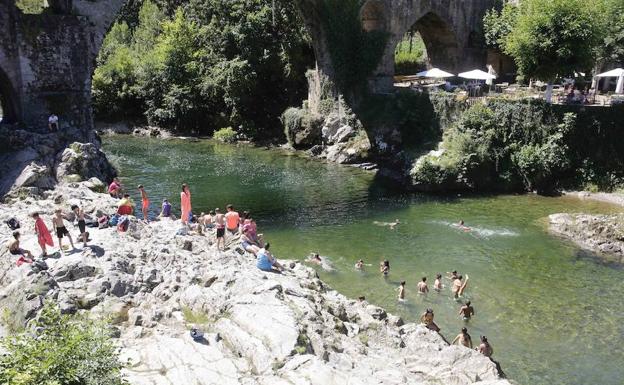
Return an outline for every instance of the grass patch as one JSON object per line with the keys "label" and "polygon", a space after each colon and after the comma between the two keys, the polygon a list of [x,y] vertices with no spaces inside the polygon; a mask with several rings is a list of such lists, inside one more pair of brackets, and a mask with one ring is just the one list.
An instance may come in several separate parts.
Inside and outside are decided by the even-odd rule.
{"label": "grass patch", "polygon": [[192,324],[204,325],[210,323],[210,319],[206,314],[202,312],[198,312],[194,311],[188,307],[182,307],[182,311],[184,318],[187,323]]}

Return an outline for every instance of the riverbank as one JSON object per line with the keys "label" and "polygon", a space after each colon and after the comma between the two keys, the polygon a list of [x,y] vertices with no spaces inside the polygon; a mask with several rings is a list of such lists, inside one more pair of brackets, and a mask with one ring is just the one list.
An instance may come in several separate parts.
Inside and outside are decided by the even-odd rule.
{"label": "riverbank", "polygon": [[[131,362],[125,372],[131,384],[182,383],[239,383],[244,380],[251,384],[286,383],[327,384],[360,383],[398,383],[509,384],[504,380],[499,380],[493,363],[473,350],[448,345],[436,334],[416,324],[406,324],[381,308],[344,297],[319,280],[315,272],[295,260],[284,261],[289,268],[284,274],[265,273],[256,269],[253,256],[239,253],[236,239],[229,239],[230,252],[216,252],[213,235],[176,235],[180,223],[171,221],[154,222],[148,225],[133,221],[125,234],[112,229],[90,229],[92,239],[88,247],[57,259],[47,259],[49,270],[33,273],[28,265],[17,268],[5,247],[1,251],[0,307],[14,309],[14,319],[18,324],[34,316],[45,300],[55,300],[64,312],[87,312],[94,316],[114,316],[119,346],[123,347],[122,356]],[[12,215],[22,222],[23,247],[38,252],[29,213],[37,209],[47,221],[55,207],[68,208],[71,203],[81,204],[90,213],[111,212],[115,202],[107,196],[89,190],[85,183],[69,183],[45,193],[42,199],[28,197],[0,206],[0,220]],[[191,324],[205,331],[205,341],[197,344],[187,335]],[[10,230],[5,225],[0,232],[3,241],[10,237]]]}

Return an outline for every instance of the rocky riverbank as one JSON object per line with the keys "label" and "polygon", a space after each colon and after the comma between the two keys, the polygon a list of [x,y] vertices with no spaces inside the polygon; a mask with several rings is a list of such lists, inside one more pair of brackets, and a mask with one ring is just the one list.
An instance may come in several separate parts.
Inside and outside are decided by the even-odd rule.
{"label": "rocky riverbank", "polygon": [[[11,309],[10,318],[5,317],[5,332],[35,316],[45,300],[54,300],[65,313],[86,312],[94,316],[112,317],[115,327],[114,335],[128,364],[125,374],[131,384],[463,384],[505,385],[509,382],[499,379],[495,366],[489,359],[470,349],[447,345],[440,336],[417,324],[406,324],[399,318],[374,305],[346,298],[324,284],[313,270],[294,260],[284,262],[290,268],[282,274],[262,272],[256,268],[253,256],[241,251],[235,238],[228,239],[228,252],[218,252],[213,245],[214,235],[182,234],[180,223],[168,220],[146,224],[134,220],[126,233],[120,233],[113,229],[91,229],[89,246],[59,258],[47,258],[48,270],[35,271],[28,265],[17,266],[5,246],[0,252],[0,309]],[[56,207],[68,209],[70,204],[80,204],[92,215],[113,210],[115,202],[107,196],[93,191],[95,180],[88,182],[64,183],[38,197],[24,196],[0,205],[0,221],[14,216],[22,223],[23,247],[39,253],[29,213],[39,211],[47,223]],[[196,326],[204,332],[204,340],[195,343],[188,334],[190,326]],[[11,231],[4,223],[0,231],[1,241],[9,240]],[[73,236],[79,231],[70,226]]]}
{"label": "rocky riverbank", "polygon": [[549,216],[549,228],[552,233],[570,239],[579,246],[595,253],[607,262],[624,263],[624,213],[609,215],[571,214],[554,214]]}

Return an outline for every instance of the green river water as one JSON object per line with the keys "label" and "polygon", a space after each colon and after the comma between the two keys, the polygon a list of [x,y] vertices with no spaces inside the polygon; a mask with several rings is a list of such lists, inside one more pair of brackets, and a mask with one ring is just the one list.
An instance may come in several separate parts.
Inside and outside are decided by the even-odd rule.
{"label": "green river water", "polygon": [[[452,339],[464,325],[457,315],[459,304],[452,299],[448,287],[440,293],[430,293],[426,298],[416,294],[416,285],[422,276],[427,276],[431,287],[436,273],[455,270],[471,276],[465,298],[472,300],[477,315],[466,325],[475,342],[481,334],[487,335],[495,351],[494,355],[510,378],[519,384],[620,385],[624,382],[624,290],[621,267],[606,264],[568,242],[549,235],[546,231],[546,215],[559,212],[612,212],[620,209],[612,206],[569,198],[550,198],[534,196],[436,197],[401,193],[387,181],[377,179],[372,173],[345,166],[323,163],[280,151],[219,144],[211,141],[198,142],[117,136],[104,138],[104,150],[120,170],[122,182],[128,186],[145,185],[155,214],[162,198],[168,197],[178,212],[180,184],[190,183],[194,213],[233,203],[241,210],[250,210],[279,258],[302,258],[314,251],[328,257],[335,267],[333,272],[319,271],[321,278],[337,290],[350,297],[365,296],[369,302],[379,305],[409,321],[415,321],[426,307],[434,308],[436,320],[447,339]],[[399,304],[394,290],[402,279],[407,281],[407,302]],[[386,280],[378,273],[378,264],[383,257],[391,262],[391,272]],[[403,222],[395,231],[375,225],[373,221],[388,222],[396,218]],[[474,230],[469,233],[460,232],[450,225],[461,218]],[[362,273],[352,267],[359,257],[374,265]]]}

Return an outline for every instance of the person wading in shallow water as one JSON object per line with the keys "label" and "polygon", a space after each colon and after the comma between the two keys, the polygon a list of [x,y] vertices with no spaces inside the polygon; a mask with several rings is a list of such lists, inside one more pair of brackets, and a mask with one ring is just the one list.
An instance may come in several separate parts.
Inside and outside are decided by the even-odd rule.
{"label": "person wading in shallow water", "polygon": [[463,320],[468,321],[475,313],[474,309],[471,305],[471,301],[467,301],[460,309],[459,311],[459,315],[462,316]]}
{"label": "person wading in shallow water", "polygon": [[459,333],[451,343],[452,345],[456,345],[456,344],[464,346],[472,349],[473,347],[472,341],[470,336],[467,331],[467,328],[463,327],[460,334]]}

